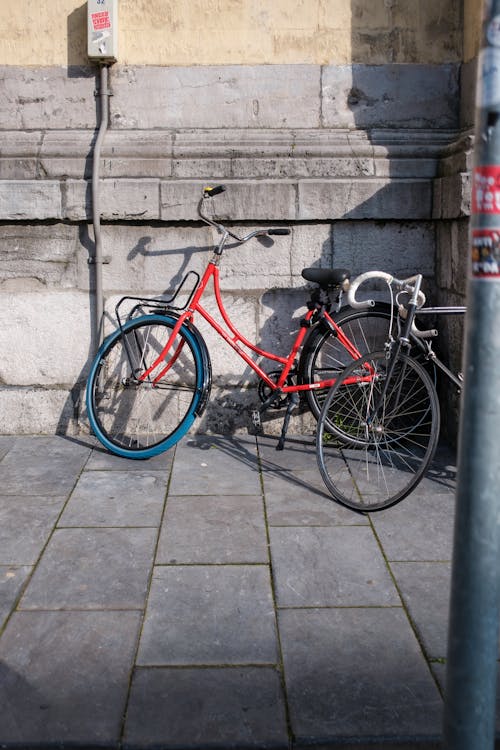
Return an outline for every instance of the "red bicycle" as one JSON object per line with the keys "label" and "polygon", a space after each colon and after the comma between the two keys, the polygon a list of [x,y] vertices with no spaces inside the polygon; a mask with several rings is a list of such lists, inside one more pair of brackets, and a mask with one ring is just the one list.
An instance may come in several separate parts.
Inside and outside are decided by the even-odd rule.
{"label": "red bicycle", "polygon": [[[253,427],[260,429],[260,416],[267,408],[287,407],[277,449],[283,448],[291,414],[303,393],[314,416],[318,418],[327,392],[346,365],[382,345],[386,340],[393,316],[392,305],[379,303],[367,310],[341,309],[342,294],[349,286],[349,272],[345,269],[305,268],[302,272],[303,279],[316,285],[313,289],[290,352],[286,357],[267,351],[247,339],[231,320],[224,306],[219,281],[219,264],[230,237],[233,247],[256,237],[271,237],[290,234],[290,229],[285,227],[255,230],[240,238],[222,224],[205,215],[202,209],[203,203],[225,190],[224,185],[205,189],[198,206],[199,218],[217,229],[221,237],[201,277],[193,270],[189,270],[171,299],[155,298],[123,297],[115,308],[119,327],[103,343],[92,364],[87,385],[87,410],[92,430],[104,446],[117,455],[138,459],[151,457],[171,447],[185,435],[207,404],[211,387],[211,361],[205,340],[194,324],[195,314],[201,315],[258,376],[261,406],[252,413]],[[218,322],[202,304],[202,297],[210,281],[213,285],[217,305],[225,327]],[[125,302],[134,304],[124,321],[120,312]],[[265,372],[262,360],[274,363],[277,369]],[[342,438],[342,426],[337,424],[331,428]],[[187,294],[187,299],[181,306],[178,301]]]}

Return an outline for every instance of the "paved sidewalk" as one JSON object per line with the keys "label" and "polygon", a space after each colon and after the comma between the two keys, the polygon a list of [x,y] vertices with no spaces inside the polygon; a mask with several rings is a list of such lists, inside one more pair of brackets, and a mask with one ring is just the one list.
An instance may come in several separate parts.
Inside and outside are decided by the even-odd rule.
{"label": "paved sidewalk", "polygon": [[454,500],[455,460],[442,449],[431,472],[411,496],[392,509],[366,517],[340,507],[325,494],[316,464],[312,439],[289,438],[284,452],[275,452],[276,437],[186,438],[175,449],[147,462],[126,461],[104,453],[91,438],[33,437],[0,437],[0,747],[211,748],[388,748],[439,747]]}

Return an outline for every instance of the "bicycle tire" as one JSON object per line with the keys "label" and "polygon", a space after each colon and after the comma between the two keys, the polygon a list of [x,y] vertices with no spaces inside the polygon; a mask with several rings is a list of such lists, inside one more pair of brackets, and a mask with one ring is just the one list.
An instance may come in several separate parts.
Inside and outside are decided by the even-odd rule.
{"label": "bicycle tire", "polygon": [[[364,356],[347,367],[324,401],[318,424],[316,439],[317,460],[322,478],[332,497],[338,502],[354,510],[368,512],[383,510],[403,500],[420,482],[433,458],[439,436],[440,412],[436,389],[425,369],[412,357],[399,353],[378,414],[370,424],[367,416],[385,386],[388,362],[385,352],[376,352]],[[330,428],[336,421],[341,425],[340,439]],[[365,381],[349,382],[369,373]],[[350,433],[353,439],[350,443],[345,436]]]}
{"label": "bicycle tire", "polygon": [[[185,435],[191,426],[203,396],[204,364],[201,349],[195,334],[183,324],[169,351],[175,354],[158,365],[147,379],[141,382],[138,378],[158,357],[168,340],[177,321],[174,316],[149,314],[130,321],[105,340],[93,362],[88,379],[86,403],[89,421],[94,434],[107,449],[119,456],[137,459],[146,459],[167,450]],[[169,368],[154,385],[153,381],[168,364]]]}
{"label": "bicycle tire", "polygon": [[[320,324],[314,328],[304,345],[304,349],[299,362],[299,383],[313,383],[333,378],[352,362],[353,358],[339,342],[337,337],[328,326]],[[397,309],[392,313],[390,304],[377,302],[374,307],[361,310],[346,307],[332,317],[361,355],[382,349],[388,338],[391,318],[391,313],[395,324],[397,317]],[[309,408],[317,421],[319,418],[323,403],[330,389],[313,389],[306,392],[306,398]]]}

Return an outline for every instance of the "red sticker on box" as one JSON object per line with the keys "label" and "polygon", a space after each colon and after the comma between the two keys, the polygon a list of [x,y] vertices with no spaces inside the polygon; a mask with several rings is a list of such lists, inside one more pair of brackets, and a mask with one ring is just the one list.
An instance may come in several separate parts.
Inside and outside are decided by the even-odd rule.
{"label": "red sticker on box", "polygon": [[111,24],[108,10],[104,11],[90,14],[91,15],[94,32],[95,31],[111,28]]}
{"label": "red sticker on box", "polygon": [[472,229],[472,275],[475,277],[500,277],[500,228],[496,229]]}

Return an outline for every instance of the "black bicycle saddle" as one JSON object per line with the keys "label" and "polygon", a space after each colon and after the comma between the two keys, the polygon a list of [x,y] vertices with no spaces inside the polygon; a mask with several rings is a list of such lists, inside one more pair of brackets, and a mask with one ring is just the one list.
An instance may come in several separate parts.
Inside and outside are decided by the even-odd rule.
{"label": "black bicycle saddle", "polygon": [[350,278],[350,271],[342,268],[335,269],[313,268],[306,268],[302,270],[301,274],[304,279],[310,282],[317,283],[322,289],[326,289],[336,287],[342,284],[345,280]]}

